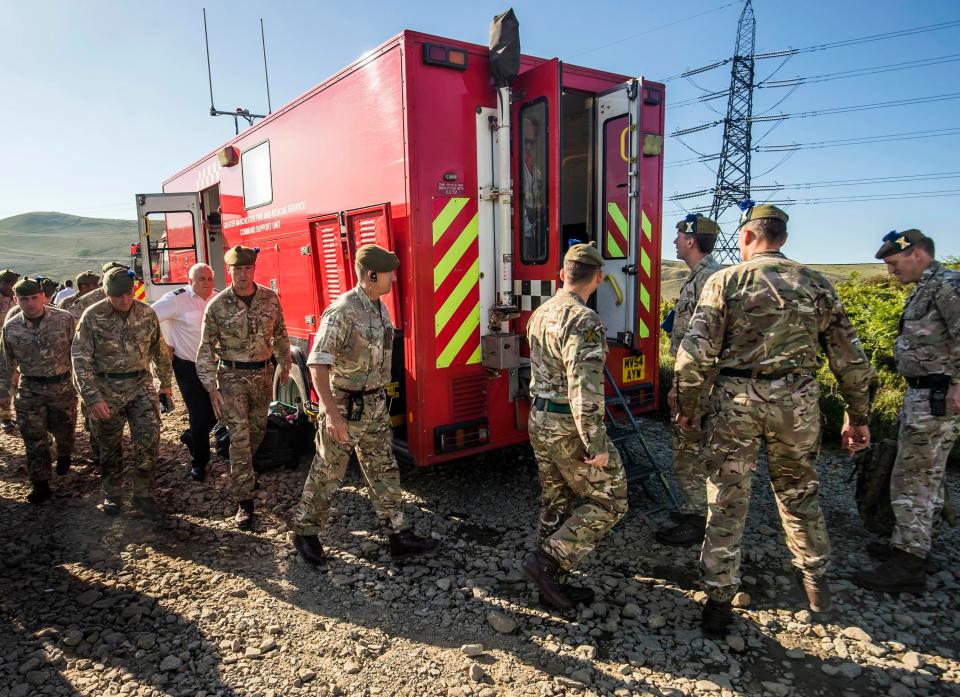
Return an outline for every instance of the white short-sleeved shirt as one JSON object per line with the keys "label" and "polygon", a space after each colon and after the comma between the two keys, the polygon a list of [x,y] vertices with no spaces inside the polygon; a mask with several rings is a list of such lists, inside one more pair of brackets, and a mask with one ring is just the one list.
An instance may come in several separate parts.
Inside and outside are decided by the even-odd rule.
{"label": "white short-sleeved shirt", "polygon": [[195,362],[201,338],[201,328],[205,307],[216,294],[215,290],[206,301],[197,294],[188,286],[168,293],[151,305],[160,320],[163,335],[168,344],[173,347],[175,355],[183,360]]}
{"label": "white short-sleeved shirt", "polygon": [[55,294],[52,301],[55,306],[57,304],[61,301],[76,294],[77,292],[75,288],[71,287],[65,287],[59,291]]}

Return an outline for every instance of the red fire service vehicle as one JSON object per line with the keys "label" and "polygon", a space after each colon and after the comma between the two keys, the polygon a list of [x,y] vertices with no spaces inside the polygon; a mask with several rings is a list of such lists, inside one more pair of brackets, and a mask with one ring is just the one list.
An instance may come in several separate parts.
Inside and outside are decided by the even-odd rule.
{"label": "red fire service vehicle", "polygon": [[663,84],[517,53],[519,68],[507,84],[495,84],[488,47],[405,30],[165,181],[161,193],[136,196],[140,234],[139,260],[148,302],[186,282],[189,266],[202,261],[213,266],[218,289],[227,283],[223,252],[237,243],[260,248],[255,280],[279,293],[298,368],[286,388],[275,387],[279,401],[309,405],[315,398],[304,362],[325,307],[355,284],[354,253],[360,245],[373,241],[396,251],[401,261],[396,288],[384,299],[398,332],[394,343],[391,417],[398,453],[423,466],[526,441],[529,362],[524,332],[530,313],[557,290],[564,251],[575,241],[595,241],[606,260],[606,280],[592,301],[605,323],[610,346],[607,390],[635,414],[657,407],[661,206],[665,93]]}

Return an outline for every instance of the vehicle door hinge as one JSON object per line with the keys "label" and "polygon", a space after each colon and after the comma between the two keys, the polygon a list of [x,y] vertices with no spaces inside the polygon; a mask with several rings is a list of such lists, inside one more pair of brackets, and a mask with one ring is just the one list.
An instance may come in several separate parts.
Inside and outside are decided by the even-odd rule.
{"label": "vehicle door hinge", "polygon": [[630,264],[622,267],[621,271],[628,275],[636,275],[638,272],[638,268],[636,264]]}

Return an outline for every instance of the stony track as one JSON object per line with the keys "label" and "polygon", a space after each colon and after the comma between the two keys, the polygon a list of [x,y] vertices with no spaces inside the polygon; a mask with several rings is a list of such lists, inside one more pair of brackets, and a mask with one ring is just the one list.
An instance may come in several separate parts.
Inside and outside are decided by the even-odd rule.
{"label": "stony track", "polygon": [[[891,598],[857,590],[847,578],[868,562],[847,476],[850,460],[827,448],[820,462],[826,512],[836,557],[830,571],[837,606],[822,623],[809,614],[795,585],[768,486],[757,485],[745,539],[744,586],[735,634],[722,643],[705,639],[698,629],[697,551],[665,548],[652,541],[652,531],[665,521],[638,488],[631,495],[631,511],[580,570],[580,581],[597,589],[597,602],[566,618],[542,609],[518,567],[533,541],[538,491],[532,456],[524,449],[428,469],[403,469],[409,510],[419,533],[439,536],[444,544],[435,556],[402,566],[391,563],[355,468],[338,497],[326,542],[333,553],[328,573],[318,573],[291,553],[287,522],[307,469],[274,471],[261,476],[257,528],[246,534],[232,528],[225,462],[218,460],[204,485],[186,480],[185,452],[176,440],[186,421],[182,411],[165,417],[159,483],[165,518],[154,526],[128,513],[113,521],[98,512],[98,477],[88,464],[86,436],[79,436],[78,467],[54,483],[55,499],[39,508],[29,506],[20,438],[0,434],[0,697],[55,695],[285,696],[292,695],[540,695],[593,694],[731,697],[735,695],[888,695],[892,697],[960,695],[960,530],[946,528],[936,538],[939,567],[927,596]],[[654,453],[669,460],[669,438],[663,423],[643,423]],[[958,501],[959,477],[951,471],[951,490]]]}

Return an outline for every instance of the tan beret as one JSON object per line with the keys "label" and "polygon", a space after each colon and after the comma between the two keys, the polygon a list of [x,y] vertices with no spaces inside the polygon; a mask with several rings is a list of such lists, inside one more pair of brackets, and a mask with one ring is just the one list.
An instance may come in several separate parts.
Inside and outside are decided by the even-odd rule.
{"label": "tan beret", "polygon": [[577,262],[591,266],[602,267],[604,261],[599,251],[594,243],[587,244],[583,243],[579,243],[571,246],[566,253],[564,257],[564,263],[569,262]]}
{"label": "tan beret", "polygon": [[15,282],[21,276],[13,270],[8,268],[0,271],[0,282]]}
{"label": "tan beret", "polygon": [[367,269],[380,273],[384,273],[396,270],[400,264],[399,259],[395,253],[375,244],[367,244],[358,248],[356,254],[356,262]]}
{"label": "tan beret", "polygon": [[682,220],[677,223],[676,227],[679,232],[687,234],[703,234],[718,235],[721,231],[717,222],[700,214],[689,214]]}
{"label": "tan beret", "polygon": [[747,222],[760,219],[775,219],[780,220],[786,223],[790,217],[783,210],[772,204],[763,204],[757,205],[748,200],[738,204],[742,211],[740,222],[741,227]]}
{"label": "tan beret", "polygon": [[101,269],[102,273],[105,274],[112,269],[118,268],[119,269],[128,270],[130,266],[128,266],[116,261],[112,261],[104,264]]}
{"label": "tan beret", "polygon": [[134,283],[134,274],[130,270],[119,268],[113,268],[104,275],[104,287],[108,296],[117,297],[132,292]]}
{"label": "tan beret", "polygon": [[928,238],[918,229],[910,229],[900,232],[894,230],[886,234],[882,240],[883,243],[875,255],[875,259],[883,259],[894,254],[911,249],[914,244]]}
{"label": "tan beret", "polygon": [[98,275],[91,270],[86,271],[78,274],[75,281],[77,285],[97,284],[100,280]]}
{"label": "tan beret", "polygon": [[253,248],[240,245],[236,245],[227,251],[224,255],[224,260],[227,265],[232,266],[250,266],[255,265],[260,248]]}
{"label": "tan beret", "polygon": [[38,280],[26,277],[14,284],[13,289],[14,293],[19,296],[31,296],[39,294],[42,292],[41,284]]}

